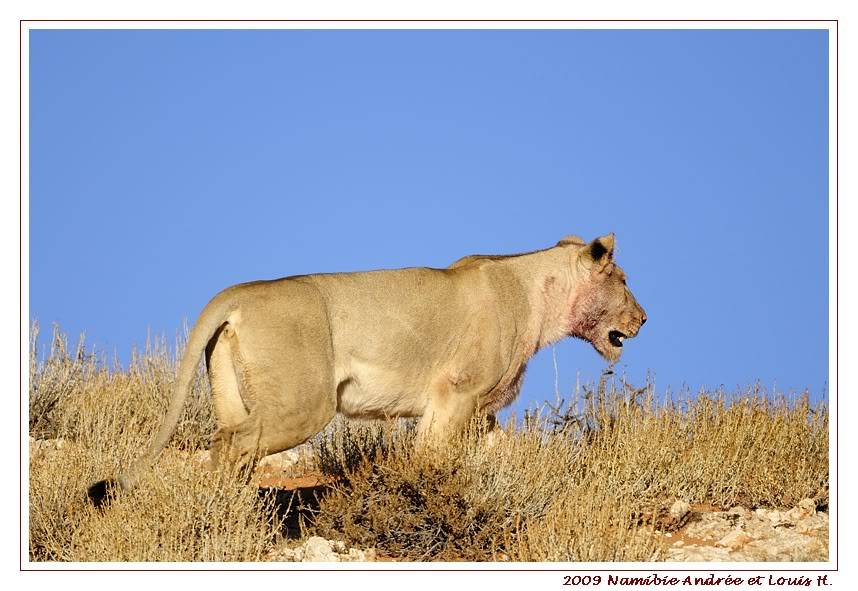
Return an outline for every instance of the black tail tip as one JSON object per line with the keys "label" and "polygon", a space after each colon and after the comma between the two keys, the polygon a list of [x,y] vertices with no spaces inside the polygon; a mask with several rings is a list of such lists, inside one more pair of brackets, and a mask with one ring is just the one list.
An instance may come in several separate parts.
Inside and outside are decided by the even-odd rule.
{"label": "black tail tip", "polygon": [[90,486],[87,492],[87,496],[89,500],[96,508],[100,509],[109,505],[115,494],[118,489],[118,483],[111,479],[99,481]]}

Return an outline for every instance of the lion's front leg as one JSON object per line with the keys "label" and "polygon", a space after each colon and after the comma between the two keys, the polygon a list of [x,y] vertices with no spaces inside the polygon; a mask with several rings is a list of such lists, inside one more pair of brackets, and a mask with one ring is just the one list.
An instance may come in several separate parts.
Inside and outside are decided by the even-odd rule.
{"label": "lion's front leg", "polygon": [[479,400],[485,393],[486,388],[473,382],[460,374],[444,374],[431,388],[428,403],[417,427],[417,444],[419,448],[432,447],[446,443],[451,439],[465,431],[470,421],[477,414]]}
{"label": "lion's front leg", "polygon": [[506,431],[501,427],[494,414],[486,415],[486,427],[483,441],[486,448],[490,449],[507,439],[508,435]]}

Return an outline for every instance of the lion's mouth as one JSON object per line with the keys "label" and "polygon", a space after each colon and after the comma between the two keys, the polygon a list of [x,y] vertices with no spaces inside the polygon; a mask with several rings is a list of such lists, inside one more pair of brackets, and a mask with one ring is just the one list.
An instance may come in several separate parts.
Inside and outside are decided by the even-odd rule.
{"label": "lion's mouth", "polygon": [[608,334],[608,339],[611,344],[615,347],[619,348],[623,347],[623,340],[628,337],[623,333],[619,331],[615,330],[611,330]]}

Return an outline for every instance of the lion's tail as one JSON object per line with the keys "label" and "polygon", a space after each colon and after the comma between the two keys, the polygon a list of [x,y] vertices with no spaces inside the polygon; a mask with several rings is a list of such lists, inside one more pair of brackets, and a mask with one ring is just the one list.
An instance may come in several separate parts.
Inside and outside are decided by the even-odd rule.
{"label": "lion's tail", "polygon": [[88,498],[97,507],[104,505],[117,489],[129,490],[135,486],[141,477],[150,467],[171,438],[176,428],[202,353],[210,340],[218,329],[227,320],[236,303],[222,292],[212,300],[202,312],[189,336],[185,352],[181,361],[171,397],[169,407],[156,436],[146,453],[139,458],[116,479],[100,480],[88,488]]}

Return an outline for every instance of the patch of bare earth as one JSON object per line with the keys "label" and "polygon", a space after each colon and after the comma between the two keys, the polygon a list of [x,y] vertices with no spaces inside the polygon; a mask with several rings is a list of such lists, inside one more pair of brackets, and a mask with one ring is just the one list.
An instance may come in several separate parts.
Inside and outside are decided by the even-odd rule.
{"label": "patch of bare earth", "polygon": [[276,562],[370,562],[391,560],[383,556],[378,556],[374,548],[363,549],[350,547],[342,540],[330,540],[317,536],[300,539],[302,518],[310,517],[318,509],[319,499],[334,483],[335,479],[309,467],[312,463],[308,457],[309,449],[298,451],[288,451],[265,457],[258,466],[255,477],[261,489],[275,489],[279,504],[285,512],[285,529],[294,535],[288,536],[267,554],[266,560]]}
{"label": "patch of bare earth", "polygon": [[[252,479],[260,487],[260,491],[274,490],[283,520],[283,528],[286,534],[285,538],[266,554],[265,560],[273,562],[364,562],[385,561],[386,557],[378,557],[374,548],[364,549],[349,547],[342,540],[330,540],[317,536],[302,539],[302,519],[310,518],[318,508],[320,498],[334,482],[333,478],[313,469],[308,448],[304,447],[267,456],[261,460]],[[203,467],[210,462],[209,452],[203,451],[195,454],[194,461]]]}

